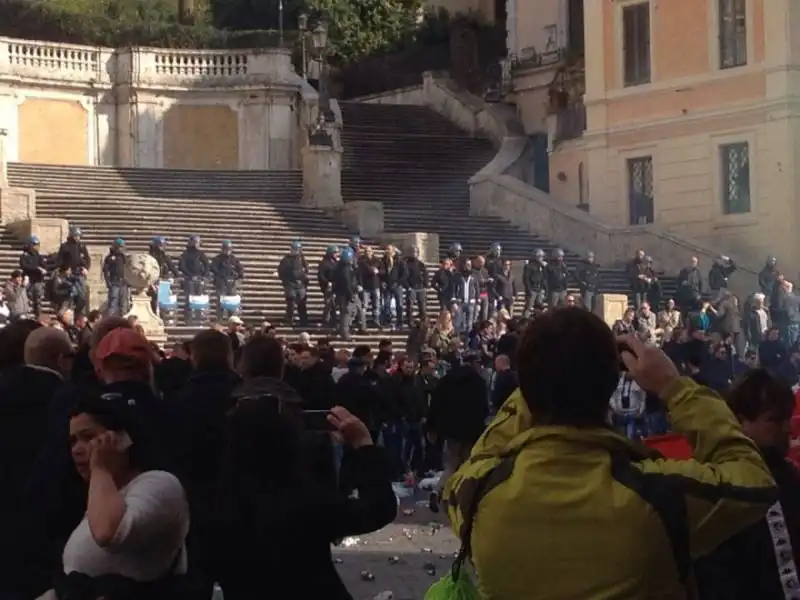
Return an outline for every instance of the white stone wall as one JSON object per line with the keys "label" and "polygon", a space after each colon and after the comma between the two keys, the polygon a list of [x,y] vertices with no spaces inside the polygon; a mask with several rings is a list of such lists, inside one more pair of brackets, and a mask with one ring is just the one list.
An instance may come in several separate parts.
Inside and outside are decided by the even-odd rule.
{"label": "white stone wall", "polygon": [[[238,115],[240,169],[299,169],[298,133],[300,92],[305,82],[294,72],[290,53],[282,50],[193,51],[144,48],[110,49],[0,38],[0,128],[7,129],[6,156],[11,162],[19,159],[19,107],[27,97],[78,100],[88,113],[89,164],[159,168],[164,166],[162,117],[167,109],[175,104],[229,105]],[[316,102],[306,94],[306,101]]]}

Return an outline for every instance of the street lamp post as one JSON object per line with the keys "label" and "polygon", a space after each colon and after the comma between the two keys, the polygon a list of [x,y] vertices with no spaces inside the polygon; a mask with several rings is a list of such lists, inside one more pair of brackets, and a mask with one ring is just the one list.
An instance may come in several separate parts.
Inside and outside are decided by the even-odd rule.
{"label": "street lamp post", "polygon": [[329,26],[327,20],[322,16],[310,34],[312,49],[319,64],[320,69],[318,85],[320,113],[326,122],[333,122],[335,119],[330,107],[329,78],[329,73],[327,57],[328,53],[329,31]]}

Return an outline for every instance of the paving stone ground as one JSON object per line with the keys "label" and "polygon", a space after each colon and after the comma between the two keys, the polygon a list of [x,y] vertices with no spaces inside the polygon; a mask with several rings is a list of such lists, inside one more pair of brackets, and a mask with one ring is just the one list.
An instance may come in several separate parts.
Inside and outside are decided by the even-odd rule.
{"label": "paving stone ground", "polygon": [[[383,591],[391,591],[395,600],[422,600],[428,588],[449,570],[460,544],[451,530],[444,515],[432,513],[424,504],[425,495],[419,494],[414,497],[402,499],[396,521],[379,531],[359,537],[358,543],[334,548],[334,559],[342,559],[337,567],[341,577],[355,600],[372,600]],[[374,575],[374,581],[362,581],[361,574],[365,569]],[[428,574],[425,567],[431,564],[435,567],[435,575]],[[403,514],[403,509],[413,509],[414,513],[408,517]],[[400,558],[395,564],[394,557]]]}

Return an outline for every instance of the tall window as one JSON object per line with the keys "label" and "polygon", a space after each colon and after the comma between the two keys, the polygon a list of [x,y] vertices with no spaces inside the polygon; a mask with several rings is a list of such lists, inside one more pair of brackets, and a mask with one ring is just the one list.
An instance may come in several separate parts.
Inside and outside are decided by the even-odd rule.
{"label": "tall window", "polygon": [[747,65],[747,34],[746,11],[746,0],[719,0],[719,31],[720,53],[720,68],[724,69]]}
{"label": "tall window", "polygon": [[650,27],[650,2],[643,2],[623,7],[622,15],[623,27],[623,48],[624,82],[625,86],[634,86],[649,83],[651,79],[651,50]]}
{"label": "tall window", "polygon": [[654,219],[654,193],[653,170],[653,161],[651,156],[645,156],[627,160],[628,177],[629,224],[634,225],[639,225],[653,223]]}
{"label": "tall window", "polygon": [[751,212],[750,165],[749,146],[747,142],[736,143],[720,146],[721,157],[722,189],[722,208],[724,214],[742,214]]}

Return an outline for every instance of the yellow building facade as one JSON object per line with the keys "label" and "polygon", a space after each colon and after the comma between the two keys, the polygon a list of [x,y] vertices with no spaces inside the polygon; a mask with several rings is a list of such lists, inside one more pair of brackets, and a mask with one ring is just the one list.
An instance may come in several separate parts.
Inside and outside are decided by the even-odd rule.
{"label": "yellow building facade", "polygon": [[513,87],[508,99],[516,103],[529,135],[548,134],[549,193],[559,201],[580,206],[608,225],[638,227],[652,222],[703,245],[758,260],[775,253],[792,275],[800,269],[800,245],[795,231],[800,223],[800,179],[796,165],[800,147],[800,103],[795,98],[800,88],[800,3],[794,0],[542,0],[535,3],[517,1],[509,13],[509,49],[512,59]]}

